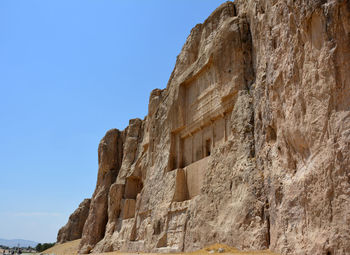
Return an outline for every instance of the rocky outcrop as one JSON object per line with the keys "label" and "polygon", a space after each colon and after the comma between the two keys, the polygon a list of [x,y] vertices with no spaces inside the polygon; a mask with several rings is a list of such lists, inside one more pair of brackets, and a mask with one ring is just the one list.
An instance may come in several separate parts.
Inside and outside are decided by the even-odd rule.
{"label": "rocky outcrop", "polygon": [[349,160],[350,138],[349,128],[350,106],[350,1],[297,1],[235,1],[238,10],[249,19],[250,28],[253,40],[253,60],[256,78],[252,92],[254,100],[255,124],[255,139],[256,159],[264,177],[264,191],[269,209],[270,235],[270,248],[286,254],[350,254],[350,232],[345,226],[349,224],[350,204]]}
{"label": "rocky outcrop", "polygon": [[91,199],[84,199],[84,201],[80,203],[79,207],[71,214],[68,221],[66,225],[59,230],[57,238],[57,243],[62,243],[79,239],[83,236],[82,235],[84,225],[89,213],[90,203]]}
{"label": "rocky outcrop", "polygon": [[216,9],[205,22],[193,28],[179,56],[166,88],[153,90],[150,97],[147,115],[144,120],[134,119],[124,131],[110,130],[100,143],[98,179],[83,232],[80,253],[113,251],[174,252],[195,250],[211,243],[224,243],[243,249],[269,249],[285,254],[350,254],[350,200],[350,71],[350,3],[346,0],[237,0],[225,3]]}
{"label": "rocky outcrop", "polygon": [[98,149],[98,177],[95,191],[92,197],[90,207],[89,214],[84,226],[80,248],[81,253],[86,253],[90,252],[94,245],[104,237],[104,235],[108,218],[108,199],[110,187],[114,183],[119,171],[123,154],[124,133],[116,129],[113,129],[108,131],[100,143]]}

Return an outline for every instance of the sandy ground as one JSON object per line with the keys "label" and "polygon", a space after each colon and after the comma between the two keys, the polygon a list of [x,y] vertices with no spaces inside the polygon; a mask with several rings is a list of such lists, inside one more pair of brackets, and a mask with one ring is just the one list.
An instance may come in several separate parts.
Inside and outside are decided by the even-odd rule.
{"label": "sandy ground", "polygon": [[[240,251],[237,249],[224,245],[219,244],[215,244],[205,248],[201,250],[192,252],[184,253],[175,253],[178,255],[184,254],[189,255],[212,255],[208,252],[212,250],[215,251],[214,255],[222,254],[227,255],[278,255],[278,254],[271,252],[267,250],[263,251]],[[66,255],[72,255],[77,254],[78,247],[79,245],[80,239],[62,244],[58,244],[51,248],[41,253],[45,254]],[[135,253],[113,252],[107,253],[101,253],[98,255],[123,255],[121,254],[130,255],[140,254],[149,255],[159,255],[159,253]],[[220,248],[224,248],[225,252],[223,253],[219,253],[216,251]]]}
{"label": "sandy ground", "polygon": [[57,244],[54,246],[42,252],[43,254],[47,254],[66,255],[72,255],[77,254],[78,249],[79,245],[81,239],[80,239],[69,242],[67,242],[63,244]]}

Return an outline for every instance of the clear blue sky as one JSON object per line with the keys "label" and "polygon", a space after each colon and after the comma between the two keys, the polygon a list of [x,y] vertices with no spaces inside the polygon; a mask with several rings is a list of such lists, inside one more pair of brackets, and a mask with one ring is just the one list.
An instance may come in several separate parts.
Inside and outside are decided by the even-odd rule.
{"label": "clear blue sky", "polygon": [[58,229],[65,224],[69,216],[83,199],[91,196],[95,187],[97,172],[97,148],[100,140],[108,129],[114,128],[125,129],[129,119],[137,117],[143,118],[147,113],[148,98],[152,89],[165,87],[179,53],[192,27],[204,21],[224,0],[93,0],[40,0],[0,0],[0,7],[0,188],[0,238],[12,239],[19,238],[42,242],[55,242]]}

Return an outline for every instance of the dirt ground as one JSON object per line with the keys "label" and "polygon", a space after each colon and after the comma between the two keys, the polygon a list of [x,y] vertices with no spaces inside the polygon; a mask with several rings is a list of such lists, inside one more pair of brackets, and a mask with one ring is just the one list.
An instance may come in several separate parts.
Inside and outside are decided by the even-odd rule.
{"label": "dirt ground", "polygon": [[[227,246],[222,244],[215,244],[202,249],[197,251],[185,253],[175,253],[178,255],[209,255],[213,254],[236,255],[278,255],[278,254],[271,252],[267,250],[263,251],[241,251],[232,247]],[[77,254],[78,247],[79,245],[80,239],[62,244],[57,244],[53,247],[43,252],[43,254],[68,255],[73,255]],[[114,252],[110,252],[106,253],[101,253],[98,255],[123,255],[121,254],[130,255],[140,254],[149,255],[159,255],[159,253],[136,253]],[[219,248],[223,248],[224,252],[219,254],[218,250]],[[210,251],[214,251],[214,253],[210,253]]]}

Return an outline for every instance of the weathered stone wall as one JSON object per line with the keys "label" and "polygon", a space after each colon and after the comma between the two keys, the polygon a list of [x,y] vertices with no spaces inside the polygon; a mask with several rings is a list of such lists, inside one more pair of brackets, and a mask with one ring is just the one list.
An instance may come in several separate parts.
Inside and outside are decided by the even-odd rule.
{"label": "weathered stone wall", "polygon": [[220,242],[243,249],[271,249],[284,254],[350,254],[350,183],[349,179],[350,117],[350,2],[346,0],[237,0],[222,4],[204,23],[193,28],[177,60],[174,70],[165,90],[156,89],[150,95],[147,118],[131,120],[129,126],[122,132],[116,130],[108,131],[99,147],[99,167],[97,184],[83,232],[80,253],[110,251],[114,250],[154,252],[187,251],[197,249],[211,243]]}
{"label": "weathered stone wall", "polygon": [[306,254],[346,254],[350,252],[349,241],[350,233],[345,227],[349,222],[349,153],[350,67],[350,28],[349,23],[350,1],[310,1],[238,1],[237,6],[249,19],[253,42],[253,58],[256,80],[253,90],[255,118],[255,139],[256,157],[259,167],[264,174],[264,188],[269,208],[271,248],[285,253]]}
{"label": "weathered stone wall", "polygon": [[57,236],[57,243],[62,243],[79,239],[82,237],[82,233],[83,231],[84,225],[89,214],[89,211],[91,199],[84,199],[84,201],[80,203],[79,207],[71,214],[67,223],[67,224],[60,229]]}

